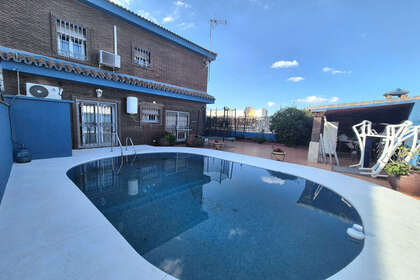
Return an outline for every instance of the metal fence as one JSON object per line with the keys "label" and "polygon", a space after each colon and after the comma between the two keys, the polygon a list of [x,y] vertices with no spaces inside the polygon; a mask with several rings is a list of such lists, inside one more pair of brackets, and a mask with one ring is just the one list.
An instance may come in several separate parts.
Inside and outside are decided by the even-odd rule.
{"label": "metal fence", "polygon": [[267,110],[263,109],[255,110],[249,107],[244,110],[232,109],[225,107],[221,110],[213,109],[208,109],[206,113],[206,130],[208,135],[228,137],[230,136],[247,138],[264,137],[268,140],[272,140],[274,136],[272,134],[270,130],[270,119]]}

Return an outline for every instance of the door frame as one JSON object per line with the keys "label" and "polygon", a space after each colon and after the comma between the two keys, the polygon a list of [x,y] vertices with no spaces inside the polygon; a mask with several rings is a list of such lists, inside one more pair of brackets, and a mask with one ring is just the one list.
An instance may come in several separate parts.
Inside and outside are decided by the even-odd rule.
{"label": "door frame", "polygon": [[[190,112],[184,111],[166,110],[165,111],[165,131],[167,131],[166,123],[167,113],[167,112],[176,113],[177,117],[176,118],[176,123],[175,132],[176,142],[185,142],[188,137],[189,133],[191,130],[190,126],[191,124],[191,116]],[[184,113],[188,115],[188,127],[187,129],[181,128],[178,127],[178,121],[180,113]],[[179,131],[183,131],[187,133],[186,134],[185,139],[178,140],[178,133]]]}
{"label": "door frame", "polygon": [[[93,144],[83,145],[81,141],[81,126],[80,103],[92,103],[97,105],[101,104],[110,105],[115,105],[115,112],[113,113],[114,119],[113,123],[115,126],[115,131],[119,133],[119,117],[118,113],[120,110],[120,102],[112,100],[103,100],[84,98],[75,98],[74,101],[76,117],[74,121],[75,121],[76,134],[77,138],[77,148],[81,149],[92,148],[103,147],[107,147],[110,145]],[[99,136],[97,132],[97,134],[97,139]]]}

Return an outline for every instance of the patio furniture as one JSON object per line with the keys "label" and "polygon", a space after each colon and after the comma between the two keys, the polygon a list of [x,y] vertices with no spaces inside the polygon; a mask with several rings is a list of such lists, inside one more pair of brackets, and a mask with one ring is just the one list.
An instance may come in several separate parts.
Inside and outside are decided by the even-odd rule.
{"label": "patio furniture", "polygon": [[282,150],[280,146],[274,145],[272,145],[272,150],[273,150],[271,154],[272,159],[279,161],[284,161],[286,157],[286,153]]}
{"label": "patio furniture", "polygon": [[[353,126],[353,130],[355,133],[359,142],[361,157],[359,163],[350,167],[359,167],[363,174],[373,176],[371,177],[383,176],[385,175],[379,175],[391,158],[396,150],[405,142],[411,142],[410,155],[405,159],[407,163],[411,160],[413,154],[420,146],[418,142],[418,137],[420,130],[420,126],[414,126],[411,121],[406,121],[398,125],[387,125],[385,128],[384,133],[378,134],[372,127],[372,122],[366,120]],[[370,168],[365,167],[365,158],[368,152],[366,148],[367,147],[369,138],[379,138],[384,142],[382,151],[376,163]]]}
{"label": "patio furniture", "polygon": [[320,134],[320,153],[323,163],[328,163],[332,165],[333,163],[333,157],[335,158],[336,166],[340,166],[338,156],[336,151],[337,149],[338,122],[328,122],[325,116],[324,121],[323,133]]}

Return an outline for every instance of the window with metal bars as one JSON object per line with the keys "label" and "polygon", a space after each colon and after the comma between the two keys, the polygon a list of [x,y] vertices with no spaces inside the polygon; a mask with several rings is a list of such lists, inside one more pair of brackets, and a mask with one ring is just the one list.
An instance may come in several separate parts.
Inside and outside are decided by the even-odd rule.
{"label": "window with metal bars", "polygon": [[134,47],[134,63],[142,66],[146,66],[146,67],[151,65],[151,52],[142,48]]}
{"label": "window with metal bars", "polygon": [[141,107],[141,121],[145,123],[160,123],[161,121],[161,106],[159,106],[151,104],[142,104]]}
{"label": "window with metal bars", "polygon": [[80,60],[86,60],[87,33],[86,29],[82,27],[69,22],[57,19],[56,23],[57,37],[57,51],[59,55]]}

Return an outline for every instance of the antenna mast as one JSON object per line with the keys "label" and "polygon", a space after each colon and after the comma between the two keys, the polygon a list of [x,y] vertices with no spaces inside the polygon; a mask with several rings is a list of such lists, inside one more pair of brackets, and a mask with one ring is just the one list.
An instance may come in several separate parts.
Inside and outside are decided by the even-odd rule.
{"label": "antenna mast", "polygon": [[210,29],[209,44],[209,48],[211,51],[212,45],[212,31],[216,26],[220,24],[227,25],[227,20],[220,20],[213,18],[211,18],[210,21]]}
{"label": "antenna mast", "polygon": [[[220,24],[227,25],[227,20],[220,20],[213,18],[211,18],[210,21],[210,25],[209,42],[209,49],[211,52],[212,46],[212,31],[216,26]],[[210,62],[208,65],[208,82],[210,79]]]}

